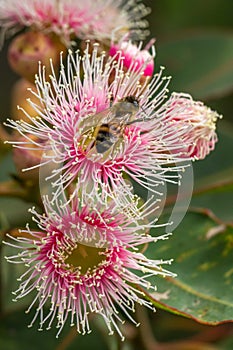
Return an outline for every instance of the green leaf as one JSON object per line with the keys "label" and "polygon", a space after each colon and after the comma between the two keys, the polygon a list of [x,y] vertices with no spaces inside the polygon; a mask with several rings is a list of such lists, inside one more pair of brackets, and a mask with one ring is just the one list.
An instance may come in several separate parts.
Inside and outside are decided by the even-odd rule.
{"label": "green leaf", "polygon": [[[156,243],[156,249],[152,244],[147,251],[147,257],[154,259],[160,258],[165,259],[174,258],[174,262],[171,267],[172,271],[176,273],[177,277],[173,279],[158,278],[150,281],[158,286],[158,292],[163,293],[167,292],[167,299],[161,299],[161,301],[154,299],[156,305],[174,313],[189,317],[202,323],[215,324],[228,321],[233,321],[233,270],[232,266],[233,246],[233,227],[227,227],[219,229],[219,224],[205,214],[193,212],[189,212],[169,240]],[[213,237],[207,238],[210,233],[216,233]]]}
{"label": "green leaf", "polygon": [[166,74],[170,74],[173,78],[170,86],[170,90],[190,92],[195,99],[204,99],[215,96],[221,96],[227,93],[233,89],[233,34],[229,32],[210,32],[212,31],[202,32],[186,31],[184,35],[178,36],[173,40],[161,43],[158,43],[158,57],[157,64],[166,67]]}

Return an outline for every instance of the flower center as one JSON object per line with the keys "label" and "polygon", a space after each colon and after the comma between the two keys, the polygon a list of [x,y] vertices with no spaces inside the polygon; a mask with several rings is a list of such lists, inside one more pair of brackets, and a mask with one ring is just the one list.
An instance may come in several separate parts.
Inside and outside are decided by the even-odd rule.
{"label": "flower center", "polygon": [[74,249],[73,249],[71,253],[67,258],[65,262],[69,264],[69,268],[76,270],[78,268],[80,272],[84,275],[87,271],[90,272],[98,266],[101,262],[105,260],[105,255],[101,253],[105,251],[105,249],[101,249],[93,247],[80,244],[78,244],[78,246]]}

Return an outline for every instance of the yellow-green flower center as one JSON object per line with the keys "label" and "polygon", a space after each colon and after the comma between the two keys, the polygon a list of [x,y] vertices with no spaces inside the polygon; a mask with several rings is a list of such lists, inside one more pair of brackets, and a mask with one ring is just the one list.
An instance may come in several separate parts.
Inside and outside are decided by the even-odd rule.
{"label": "yellow-green flower center", "polygon": [[76,270],[78,268],[81,273],[81,274],[85,274],[87,271],[91,271],[97,267],[101,262],[105,260],[105,255],[101,253],[105,251],[105,249],[102,249],[89,246],[80,244],[78,244],[78,246],[74,249],[73,249],[71,253],[67,258],[65,262],[69,264],[69,268]]}

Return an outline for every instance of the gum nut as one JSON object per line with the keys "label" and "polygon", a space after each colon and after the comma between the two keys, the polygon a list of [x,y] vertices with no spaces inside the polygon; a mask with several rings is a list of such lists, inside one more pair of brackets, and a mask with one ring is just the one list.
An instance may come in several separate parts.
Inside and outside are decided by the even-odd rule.
{"label": "gum nut", "polygon": [[47,73],[50,73],[50,59],[52,59],[54,67],[59,66],[60,60],[60,51],[63,51],[64,46],[54,37],[43,34],[45,33],[33,32],[27,32],[17,36],[12,42],[9,47],[8,53],[8,57],[9,63],[12,69],[18,74],[31,82],[35,82],[35,75],[38,71],[38,63],[40,60],[43,65],[47,66]]}
{"label": "gum nut", "polygon": [[[22,78],[21,77],[14,85],[12,90],[11,109],[11,117],[16,120],[24,120],[30,123],[30,120],[23,111],[24,110],[30,117],[34,117],[38,114],[36,111],[27,100],[29,97],[31,101],[36,103],[37,99],[36,98],[29,89],[33,91],[36,91],[35,85],[30,82],[29,81]],[[17,107],[20,106],[20,109]]]}

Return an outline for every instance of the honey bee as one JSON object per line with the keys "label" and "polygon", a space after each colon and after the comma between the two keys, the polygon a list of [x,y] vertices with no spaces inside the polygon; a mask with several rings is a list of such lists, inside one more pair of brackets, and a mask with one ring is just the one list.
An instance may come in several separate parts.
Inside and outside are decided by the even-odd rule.
{"label": "honey bee", "polygon": [[139,110],[139,103],[138,99],[134,96],[130,95],[120,100],[103,111],[93,116],[94,122],[96,126],[94,130],[93,137],[94,140],[90,146],[90,150],[95,149],[97,153],[102,154],[106,153],[122,136],[126,125],[127,126],[143,119],[138,120],[134,119],[135,115]]}

